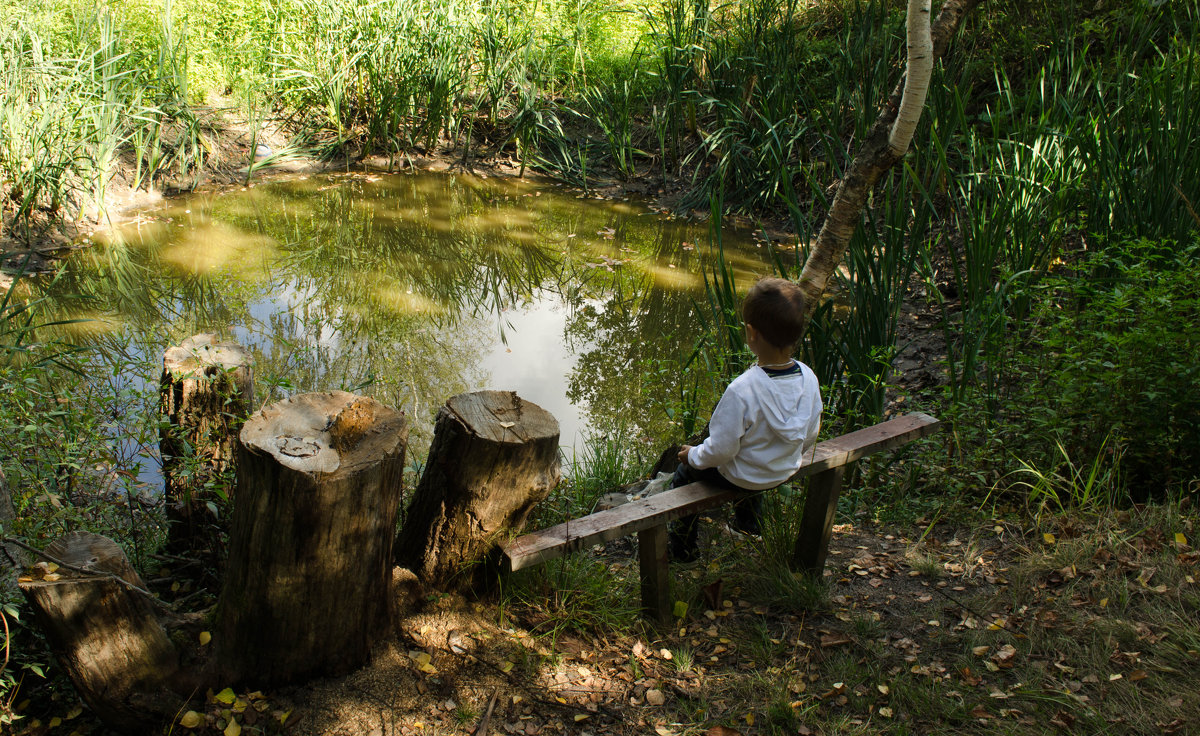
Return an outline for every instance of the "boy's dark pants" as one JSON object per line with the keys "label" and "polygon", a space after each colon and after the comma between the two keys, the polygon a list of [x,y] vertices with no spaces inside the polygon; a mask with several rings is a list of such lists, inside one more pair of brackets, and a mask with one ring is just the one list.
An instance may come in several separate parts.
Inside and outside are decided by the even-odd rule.
{"label": "boy's dark pants", "polygon": [[[700,469],[693,468],[685,463],[679,463],[671,483],[671,489],[695,482],[703,482],[716,487],[736,491],[746,496],[734,502],[734,528],[756,534],[760,533],[759,519],[761,514],[762,498],[762,491],[754,491],[741,488],[725,478],[716,468]],[[693,514],[679,520],[672,525],[669,532],[671,549],[679,551],[696,549],[698,542],[698,514]]]}

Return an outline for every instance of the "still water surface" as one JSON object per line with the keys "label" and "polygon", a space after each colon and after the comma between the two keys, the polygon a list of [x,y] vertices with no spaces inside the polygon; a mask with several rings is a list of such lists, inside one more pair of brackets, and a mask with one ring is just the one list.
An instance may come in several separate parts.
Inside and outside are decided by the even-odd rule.
{"label": "still water surface", "polygon": [[[52,288],[59,294],[88,294],[75,313],[93,319],[81,327],[109,355],[137,355],[144,372],[139,385],[153,385],[164,348],[196,332],[215,331],[254,352],[258,404],[296,392],[340,388],[355,390],[411,412],[414,451],[424,454],[436,409],[455,393],[486,388],[514,391],[558,417],[567,456],[591,433],[644,438],[657,449],[678,430],[668,413],[685,390],[705,393],[702,402],[715,401],[714,388],[680,383],[679,374],[703,330],[704,276],[714,257],[707,226],[674,219],[633,203],[586,198],[548,183],[425,173],[396,175],[321,175],[265,181],[244,189],[174,199],[73,258]],[[766,252],[747,230],[726,229],[722,237],[725,256],[743,288],[770,269]]]}

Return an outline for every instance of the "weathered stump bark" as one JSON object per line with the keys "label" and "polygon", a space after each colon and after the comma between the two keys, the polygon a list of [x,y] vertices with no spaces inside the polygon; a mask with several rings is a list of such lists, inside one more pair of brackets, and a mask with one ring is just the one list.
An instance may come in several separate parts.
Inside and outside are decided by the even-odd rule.
{"label": "weathered stump bark", "polygon": [[397,544],[397,563],[412,570],[424,583],[443,590],[478,590],[489,585],[499,568],[498,541],[519,529],[535,504],[545,498],[560,479],[559,426],[555,418],[537,405],[520,399],[514,392],[484,391],[453,396],[439,412],[426,467],[409,508]]}
{"label": "weathered stump bark", "polygon": [[143,583],[119,547],[112,541],[99,535],[75,532],[58,539],[45,550],[46,554],[77,569],[39,561],[18,582],[59,661],[83,699],[110,728],[126,732],[153,731],[163,715],[172,713],[184,701],[164,687],[176,672],[178,659],[176,650],[156,617]]}
{"label": "weathered stump bark", "polygon": [[[15,593],[17,589],[16,578],[16,572],[21,570],[27,565],[27,555],[21,548],[14,544],[0,543],[0,591]],[[4,473],[0,469],[0,536],[9,536],[12,532],[12,525],[15,520],[15,511],[10,488]]]}
{"label": "weathered stump bark", "polygon": [[390,632],[394,617],[392,554],[408,431],[405,415],[368,398],[339,392],[303,394],[274,404],[253,415],[241,430],[237,466],[237,487],[228,566],[218,605],[216,646],[219,669],[232,681],[277,684],[348,671],[366,663],[373,643]]}
{"label": "weathered stump bark", "polygon": [[198,334],[165,351],[161,378],[160,407],[164,422],[160,431],[160,453],[162,457],[168,525],[168,549],[177,552],[197,549],[207,543],[207,533],[215,520],[208,506],[216,499],[212,486],[232,466],[237,433],[249,412],[253,397],[252,357],[242,347],[230,342],[220,342],[213,334]]}

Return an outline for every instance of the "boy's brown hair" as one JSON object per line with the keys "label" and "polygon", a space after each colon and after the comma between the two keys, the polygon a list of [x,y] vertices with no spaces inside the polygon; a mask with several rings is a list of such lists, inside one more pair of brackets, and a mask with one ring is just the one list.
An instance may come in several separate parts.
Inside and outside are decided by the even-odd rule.
{"label": "boy's brown hair", "polygon": [[755,283],[750,289],[743,303],[742,314],[744,321],[752,326],[769,342],[777,348],[794,347],[802,337],[805,308],[805,300],[799,287],[791,281],[775,277],[766,277]]}

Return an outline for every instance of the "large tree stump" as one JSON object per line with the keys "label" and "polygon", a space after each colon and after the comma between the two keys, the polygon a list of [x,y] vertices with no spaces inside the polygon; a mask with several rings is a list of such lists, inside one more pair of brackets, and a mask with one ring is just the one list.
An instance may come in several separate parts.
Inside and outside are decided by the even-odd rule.
{"label": "large tree stump", "polygon": [[498,570],[498,541],[519,529],[535,504],[545,498],[560,479],[558,422],[551,414],[511,392],[484,391],[453,396],[439,412],[426,467],[409,508],[397,544],[397,562],[413,571],[425,583],[443,590],[476,590],[488,586]]}
{"label": "large tree stump", "polygon": [[209,506],[215,501],[214,484],[227,482],[222,476],[232,467],[237,433],[249,412],[253,397],[252,356],[236,343],[222,342],[213,334],[198,334],[165,351],[161,378],[160,407],[163,418],[160,441],[168,523],[168,549],[178,552],[192,550],[207,543],[207,532],[215,520]]}
{"label": "large tree stump", "polygon": [[127,732],[152,731],[164,714],[172,714],[184,700],[164,688],[176,671],[178,658],[176,650],[156,617],[144,585],[119,546],[107,538],[95,534],[75,532],[58,539],[45,550],[46,555],[66,564],[38,562],[18,582],[59,662],[72,681],[81,697],[110,728]]}
{"label": "large tree stump", "polygon": [[261,685],[295,682],[314,676],[343,673],[366,663],[373,643],[390,632],[394,617],[392,554],[408,431],[405,415],[370,399],[339,391],[300,395],[269,406],[252,416],[241,430],[237,464],[237,487],[228,566],[218,605],[216,648],[219,668],[232,681],[250,680]]}

